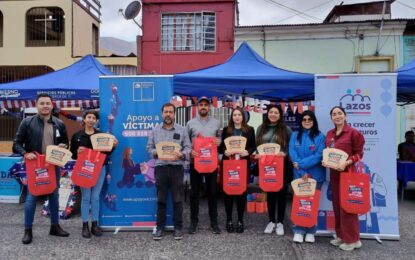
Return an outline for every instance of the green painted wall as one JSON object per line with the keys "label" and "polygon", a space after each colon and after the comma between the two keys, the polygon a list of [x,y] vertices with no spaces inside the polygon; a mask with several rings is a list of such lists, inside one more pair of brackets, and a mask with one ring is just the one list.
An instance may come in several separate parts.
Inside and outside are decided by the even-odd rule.
{"label": "green painted wall", "polygon": [[[265,46],[262,40],[248,40],[249,45],[263,57],[268,61],[278,67],[294,71],[313,73],[336,73],[355,72],[355,56],[370,56],[375,54],[377,41],[377,37],[367,37],[362,40],[356,39],[341,39],[337,38],[317,39],[279,40],[267,40]],[[401,36],[381,37],[379,56],[395,56],[395,68],[401,66]],[[242,42],[237,38],[235,49],[237,49]],[[369,64],[366,66],[378,66],[375,64]]]}

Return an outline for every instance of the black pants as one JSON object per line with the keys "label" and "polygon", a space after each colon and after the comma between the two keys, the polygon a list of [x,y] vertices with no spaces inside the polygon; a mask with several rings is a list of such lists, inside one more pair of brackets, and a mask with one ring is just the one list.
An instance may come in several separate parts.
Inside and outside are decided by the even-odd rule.
{"label": "black pants", "polygon": [[179,165],[168,165],[164,166],[155,166],[155,173],[157,193],[157,229],[164,229],[166,221],[166,212],[167,198],[169,190],[171,191],[173,202],[173,214],[174,228],[181,230],[183,226],[182,214],[183,212],[183,179],[184,175],[183,166]]}
{"label": "black pants", "polygon": [[[284,160],[284,185],[282,189],[278,192],[267,192],[267,203],[269,219],[270,222],[279,223],[283,223],[284,217],[285,216],[286,202],[287,188],[290,184],[292,180],[293,169],[291,163],[286,156]],[[276,204],[278,204],[278,213],[277,222],[275,216]]]}
{"label": "black pants", "polygon": [[233,221],[232,220],[233,202],[236,198],[237,208],[238,221],[243,222],[243,217],[246,205],[247,199],[247,193],[245,192],[241,195],[227,195],[225,192],[224,196],[225,208],[226,212],[227,222]]}
{"label": "black pants", "polygon": [[[267,201],[269,220],[270,222],[279,223],[283,223],[284,217],[285,215],[287,186],[285,183],[284,186],[279,192],[268,192],[267,195]],[[276,222],[275,212],[277,202],[278,204],[278,221]]]}
{"label": "black pants", "polygon": [[199,196],[203,180],[203,176],[206,184],[206,190],[208,201],[209,214],[211,225],[217,225],[217,215],[218,217],[217,208],[217,186],[216,182],[217,178],[217,172],[204,174],[199,174],[194,168],[194,164],[190,164],[190,183],[191,187],[190,196],[191,220],[191,224],[198,224],[199,206]]}

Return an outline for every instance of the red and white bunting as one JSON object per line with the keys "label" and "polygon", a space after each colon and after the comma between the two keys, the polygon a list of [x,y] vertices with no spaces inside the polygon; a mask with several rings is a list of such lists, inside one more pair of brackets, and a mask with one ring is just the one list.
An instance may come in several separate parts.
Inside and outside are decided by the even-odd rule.
{"label": "red and white bunting", "polygon": [[[99,107],[99,100],[56,100],[58,101],[53,101],[54,105],[54,107],[59,108],[67,108],[80,107],[84,108],[95,107]],[[35,100],[0,100],[0,108],[12,109],[13,108],[25,108],[33,107],[37,106]]]}

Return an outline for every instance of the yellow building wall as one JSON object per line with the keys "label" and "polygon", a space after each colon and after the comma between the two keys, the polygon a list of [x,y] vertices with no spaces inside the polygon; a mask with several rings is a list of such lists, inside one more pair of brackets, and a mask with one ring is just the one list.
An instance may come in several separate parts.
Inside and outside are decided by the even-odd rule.
{"label": "yellow building wall", "polygon": [[[72,38],[71,31],[72,25],[71,21],[72,5],[72,1],[68,0],[36,0],[34,1],[0,1],[0,9],[3,14],[3,47],[0,47],[0,66],[38,65],[47,65],[55,70],[63,68],[74,62],[71,53],[71,46]],[[28,10],[34,7],[50,7],[48,6],[59,7],[65,12],[65,45],[57,47],[25,47],[26,27],[26,14]]]}
{"label": "yellow building wall", "polygon": [[82,56],[93,53],[93,48],[92,25],[95,24],[99,29],[100,24],[87,13],[78,5],[74,3],[73,14],[73,21],[74,25],[73,30],[73,37],[74,41],[73,46],[74,47],[73,52],[74,57]]}

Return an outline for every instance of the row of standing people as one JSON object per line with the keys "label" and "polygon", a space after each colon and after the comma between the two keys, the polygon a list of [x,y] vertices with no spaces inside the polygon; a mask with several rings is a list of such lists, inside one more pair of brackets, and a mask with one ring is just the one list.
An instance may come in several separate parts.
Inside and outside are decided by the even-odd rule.
{"label": "row of standing people", "polygon": [[[270,142],[277,143],[281,146],[281,155],[285,156],[284,165],[284,176],[286,180],[290,179],[290,168],[294,169],[294,178],[314,178],[320,185],[324,180],[324,169],[321,165],[322,151],[325,147],[336,147],[349,153],[349,159],[337,169],[330,170],[333,194],[333,206],[336,220],[335,225],[337,238],[330,243],[347,251],[360,247],[359,228],[357,215],[345,213],[339,206],[339,173],[362,157],[363,153],[364,138],[358,131],[348,126],[344,109],[336,106],[329,112],[335,127],[327,133],[327,138],[319,131],[318,124],[313,112],[307,111],[303,113],[300,124],[300,130],[291,134],[291,129],[285,125],[281,107],[274,106],[269,108],[263,124],[259,127],[255,138],[254,129],[247,124],[243,110],[233,109],[228,125],[222,132],[222,139],[216,142],[225,161],[235,155],[225,149],[224,140],[230,136],[243,136],[247,138],[246,150],[238,155],[247,159],[247,164],[251,155],[255,152],[257,145]],[[198,154],[192,148],[191,143],[197,135],[210,136],[218,136],[219,121],[209,116],[210,102],[205,96],[197,101],[198,116],[188,122],[186,129],[174,123],[175,109],[172,104],[167,104],[162,107],[163,123],[154,129],[148,139],[147,150],[150,156],[155,159],[155,172],[157,192],[157,228],[152,237],[157,240],[163,238],[165,222],[167,194],[168,190],[172,191],[174,215],[174,239],[181,239],[183,224],[182,216],[183,206],[183,166],[185,160],[189,160]],[[51,97],[41,93],[36,100],[38,114],[22,121],[16,134],[13,150],[28,159],[36,159],[35,152],[44,153],[47,145],[57,145],[68,148],[68,141],[65,124],[51,115],[53,106]],[[218,222],[216,172],[209,174],[198,174],[191,163],[191,192],[190,201],[191,211],[189,233],[196,233],[198,225],[199,203],[199,194],[203,177],[206,181],[211,229],[214,234],[221,234]],[[83,224],[82,235],[90,238],[88,223],[90,209],[92,213],[92,233],[98,236],[102,234],[98,224],[99,205],[98,200],[105,174],[104,170],[94,188],[82,190],[82,198],[81,212]],[[278,192],[268,194],[268,206],[269,222],[264,231],[271,234],[275,228],[277,235],[284,235],[284,222],[287,185]],[[235,196],[225,195],[226,227],[227,232],[244,232],[243,216],[246,203],[246,194]],[[72,136],[71,149],[75,158],[86,147],[92,148],[89,137],[100,132],[93,128],[98,118],[97,113],[87,112],[83,117],[85,128]],[[32,227],[37,198],[28,192],[25,207],[25,232],[22,242],[27,244],[32,242]],[[176,160],[166,161],[158,159],[155,144],[161,141],[171,141],[181,144],[182,150],[176,153]],[[58,207],[58,188],[49,197],[51,216],[51,224],[50,235],[61,236],[70,236],[59,226]],[[315,227],[308,229],[294,226],[294,241],[301,242],[305,233],[307,242],[314,242]],[[238,220],[234,226],[232,215],[234,201],[236,199]],[[56,175],[59,184],[60,173],[57,168]],[[274,215],[278,204],[278,217]]]}
{"label": "row of standing people", "polygon": [[[68,137],[66,127],[62,121],[52,115],[53,104],[52,99],[48,94],[39,94],[36,99],[37,114],[31,117],[25,118],[20,124],[15,137],[13,147],[13,152],[21,155],[28,160],[33,160],[37,158],[37,154],[45,154],[48,145],[57,145],[63,148],[69,148]],[[100,174],[97,182],[95,186],[91,188],[81,188],[82,199],[81,204],[81,216],[83,224],[82,231],[82,236],[86,238],[91,237],[91,233],[96,236],[102,236],[102,231],[98,224],[99,208],[99,198],[105,176],[105,170],[109,160],[106,160]],[[70,149],[74,160],[87,148],[92,149],[92,145],[90,137],[94,134],[102,133],[98,129],[94,128],[99,118],[98,113],[92,110],[88,110],[82,115],[84,128],[76,133],[72,136]],[[54,192],[48,195],[51,226],[49,234],[54,236],[65,237],[70,235],[59,224],[59,184],[61,175],[59,167],[55,167],[56,180],[58,185]],[[24,214],[24,235],[22,241],[23,244],[31,244],[33,237],[32,229],[38,196],[32,194],[28,190],[26,198]],[[92,220],[91,230],[89,227],[90,216]],[[114,143],[114,149],[118,142],[115,138]]]}
{"label": "row of standing people", "polygon": [[[279,155],[284,156],[284,179],[289,181],[292,168],[295,179],[300,178],[306,179],[310,177],[316,180],[320,189],[325,179],[325,166],[322,162],[322,153],[324,148],[333,147],[345,151],[350,157],[336,169],[330,169],[331,184],[333,195],[333,207],[335,215],[335,224],[336,238],[330,241],[331,245],[338,246],[344,250],[351,250],[361,247],[358,218],[357,214],[349,214],[340,208],[339,201],[339,193],[340,173],[360,159],[363,155],[364,138],[358,131],[347,124],[345,110],[340,107],[335,107],[329,112],[335,127],[325,135],[319,131],[317,119],[312,111],[305,111],[302,115],[298,132],[291,133],[290,128],[285,124],[282,110],[280,106],[270,106],[263,123],[258,127],[256,136],[253,128],[247,124],[244,111],[239,108],[233,110],[229,119],[228,126],[223,129],[220,142],[218,139],[219,152],[224,156],[222,162],[237,155],[227,150],[224,144],[226,138],[232,136],[244,136],[247,140],[246,149],[238,153],[238,157],[245,159],[249,166],[251,155],[256,151],[256,147],[264,143],[277,143],[282,147]],[[219,121],[209,116],[210,101],[205,97],[200,97],[197,103],[198,116],[187,123],[186,129],[174,123],[174,106],[170,104],[164,105],[162,109],[163,124],[159,125],[148,139],[147,150],[152,157],[156,159],[156,169],[155,173],[158,198],[157,228],[152,237],[156,240],[161,239],[164,235],[166,191],[170,188],[173,194],[174,216],[174,239],[181,239],[183,235],[182,206],[181,196],[182,182],[171,182],[174,178],[172,174],[164,177],[165,172],[178,172],[183,173],[183,165],[185,160],[198,155],[191,144],[198,135],[209,137],[218,136],[219,126]],[[221,233],[218,223],[217,204],[217,172],[203,174],[199,174],[191,163],[190,169],[191,185],[190,205],[191,211],[189,233],[194,235],[198,230],[199,196],[202,179],[205,178],[211,230],[215,234]],[[275,228],[277,235],[284,235],[284,220],[286,204],[287,182],[279,192],[268,192],[267,198],[269,221],[263,233],[272,233]],[[230,195],[224,194],[224,199],[226,215],[226,232],[244,232],[244,223],[243,219],[246,203],[246,192],[241,195]],[[158,141],[172,141],[181,144],[182,150],[176,154],[176,161],[170,162],[158,160],[155,145]],[[316,227],[308,228],[294,226],[294,242],[303,242],[305,234],[306,242],[314,242],[315,238]],[[234,201],[236,201],[237,221],[235,226],[232,214]],[[178,179],[182,181],[182,175],[177,175]],[[171,170],[170,165],[176,167]],[[275,215],[278,204],[277,217]]]}

